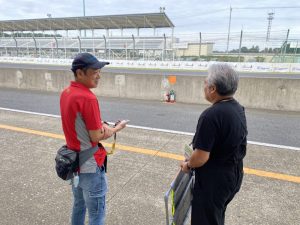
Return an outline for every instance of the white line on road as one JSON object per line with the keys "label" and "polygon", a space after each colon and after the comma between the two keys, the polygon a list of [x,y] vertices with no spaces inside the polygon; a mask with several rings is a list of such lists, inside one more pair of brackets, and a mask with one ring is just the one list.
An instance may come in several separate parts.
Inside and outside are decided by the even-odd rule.
{"label": "white line on road", "polygon": [[6,108],[4,108],[0,107],[0,110],[2,110],[16,112],[28,114],[37,115],[52,117],[56,118],[60,118],[60,116],[59,115],[47,114],[34,112],[21,110]]}
{"label": "white line on road", "polygon": [[[195,133],[177,131],[164,129],[154,128],[141,126],[131,125],[127,125],[127,127],[132,128],[147,130],[152,131],[163,132],[175,134],[186,135],[193,136],[194,134]],[[256,142],[252,141],[248,141],[248,144],[250,144],[262,146],[278,148],[283,149],[300,151],[300,148],[296,147],[280,145],[273,144],[267,143]],[[60,118],[60,115],[47,114],[21,110],[6,108],[4,108],[0,107],[0,110],[16,112],[34,115],[46,116],[49,117]],[[114,124],[115,123],[109,122],[110,124]]]}

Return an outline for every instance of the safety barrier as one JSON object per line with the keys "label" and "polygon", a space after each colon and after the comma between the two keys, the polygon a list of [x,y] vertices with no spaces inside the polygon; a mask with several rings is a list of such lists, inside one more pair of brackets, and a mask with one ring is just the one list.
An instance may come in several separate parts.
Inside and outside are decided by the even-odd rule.
{"label": "safety barrier", "polygon": [[[185,61],[137,61],[115,60],[106,60],[110,62],[110,67],[119,67],[142,68],[146,69],[150,68],[159,69],[173,69],[196,70],[207,70],[210,64],[217,63],[213,61],[207,62]],[[273,73],[271,72],[282,73],[300,73],[300,63],[259,63],[253,62],[255,63],[227,63],[229,64],[238,71],[245,72],[266,72]],[[29,63],[40,64],[71,65],[72,59],[45,58],[7,57],[0,57],[0,62],[17,63]]]}
{"label": "safety barrier", "polygon": [[[192,75],[178,76],[172,75],[172,71],[168,71],[152,76],[148,73],[130,73],[130,69],[128,73],[116,72],[107,70],[102,73],[101,82],[101,87],[94,90],[95,94],[105,96],[127,98],[173,102],[177,102],[201,104],[207,104],[202,91],[205,77]],[[300,95],[300,79],[293,79],[288,76],[281,78],[268,79],[258,76],[251,77],[241,77],[239,84],[239,88],[235,96],[245,107],[263,109],[294,111],[300,112],[300,107],[299,103]],[[35,68],[33,64],[29,67],[22,67],[19,62],[15,62],[15,66],[2,67],[0,71],[0,87],[25,89],[32,90],[60,91],[69,84],[70,80],[74,79],[70,69],[66,70],[62,68],[56,69],[50,66],[50,64],[65,63],[62,61],[56,61],[45,59],[29,60],[22,63],[48,63],[49,67]],[[172,66],[175,62],[150,62],[155,66]],[[270,67],[266,65],[260,64],[255,68],[265,71],[270,71]],[[138,62],[118,62],[123,66],[135,66]],[[140,66],[144,66],[149,65],[149,62],[140,62]],[[234,67],[245,66],[245,65],[233,64]],[[247,65],[249,71],[254,68]],[[71,61],[70,59],[67,66],[69,68]],[[283,71],[282,67],[275,67]],[[175,63],[178,67],[179,62]],[[12,64],[14,62],[7,61]]]}

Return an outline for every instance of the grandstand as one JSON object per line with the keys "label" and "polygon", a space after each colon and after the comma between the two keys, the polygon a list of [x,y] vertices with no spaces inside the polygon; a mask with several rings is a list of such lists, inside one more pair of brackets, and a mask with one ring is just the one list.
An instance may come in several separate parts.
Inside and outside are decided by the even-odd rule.
{"label": "grandstand", "polygon": [[17,37],[1,38],[0,46],[1,56],[20,56],[43,57],[68,58],[79,52],[91,52],[101,58],[112,58],[116,59],[121,58],[139,58],[143,57],[152,58],[156,57],[160,58],[165,51],[166,56],[172,54],[172,42],[170,38],[164,37],[154,37],[146,36],[140,37],[104,37],[84,38],[80,37],[72,38],[68,37],[38,38],[27,38]]}
{"label": "grandstand", "polygon": [[[38,57],[71,58],[79,52],[91,52],[100,58],[115,59],[132,59],[163,60],[170,57],[174,54],[173,49],[173,33],[174,25],[164,12],[158,13],[136,14],[105,16],[73,17],[65,18],[49,18],[21,20],[0,21],[0,28],[1,32],[0,41],[0,56],[15,56]],[[140,29],[153,29],[155,34],[156,28],[168,28],[172,29],[172,36],[163,35],[159,36],[140,36]],[[123,29],[136,29],[137,35],[132,34],[129,36],[123,36]],[[119,29],[122,35],[114,36],[109,34],[110,29]],[[92,36],[82,36],[80,31],[88,31],[92,31]],[[94,35],[96,30],[105,30],[107,35]],[[79,36],[71,37],[68,35],[69,31],[78,31]],[[57,31],[65,31],[66,36],[57,35]],[[39,35],[45,32],[53,32],[53,35]]]}

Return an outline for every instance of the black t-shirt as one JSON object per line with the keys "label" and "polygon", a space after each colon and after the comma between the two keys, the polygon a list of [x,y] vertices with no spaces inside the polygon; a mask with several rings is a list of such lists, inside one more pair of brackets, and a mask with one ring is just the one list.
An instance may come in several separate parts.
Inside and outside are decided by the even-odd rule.
{"label": "black t-shirt", "polygon": [[247,134],[248,134],[247,129],[245,113],[244,108],[234,99],[219,102],[206,109],[201,115],[198,121],[197,128],[193,141],[193,149],[199,149],[210,152],[210,157],[208,162],[217,162],[223,164],[229,164],[236,163],[242,160],[246,154]]}

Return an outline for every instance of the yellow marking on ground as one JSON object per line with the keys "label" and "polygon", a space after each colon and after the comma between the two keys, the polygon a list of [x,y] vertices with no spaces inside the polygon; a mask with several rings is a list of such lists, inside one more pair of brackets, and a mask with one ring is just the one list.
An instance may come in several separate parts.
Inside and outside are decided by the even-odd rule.
{"label": "yellow marking on ground", "polygon": [[248,168],[244,168],[244,172],[247,174],[257,175],[258,176],[271,178],[275,179],[288,181],[291,182],[300,183],[300,177],[283,174],[270,172]]}
{"label": "yellow marking on ground", "polygon": [[[165,152],[162,152],[157,150],[153,150],[141,148],[129,146],[121,145],[116,145],[116,148],[125,151],[140,153],[149,155],[158,156],[164,158],[166,158],[178,160],[183,160],[184,158],[183,156],[176,154],[169,153]],[[108,144],[108,146],[112,146],[110,145]]]}
{"label": "yellow marking on ground", "polygon": [[14,131],[26,133],[33,134],[41,136],[49,137],[57,139],[65,139],[64,135],[62,135],[46,132],[34,130],[29,129],[25,128],[16,127],[7,125],[0,124],[0,128]]}
{"label": "yellow marking on ground", "polygon": [[[164,152],[159,151],[157,150],[153,150],[135,147],[117,144],[116,147],[117,149],[125,151],[137,153],[149,155],[156,156],[164,158],[172,159],[181,161],[185,158],[181,155]],[[294,176],[278,173],[268,172],[266,171],[253,169],[244,167],[244,171],[247,175],[248,174],[275,179],[292,182],[300,184],[300,177],[296,176]],[[58,139],[65,139],[63,135],[56,134],[47,132],[34,130],[6,125],[0,124],[0,128],[8,130],[14,131],[31,134],[47,137]],[[111,143],[107,143],[106,142],[102,143],[105,147],[111,147]]]}

